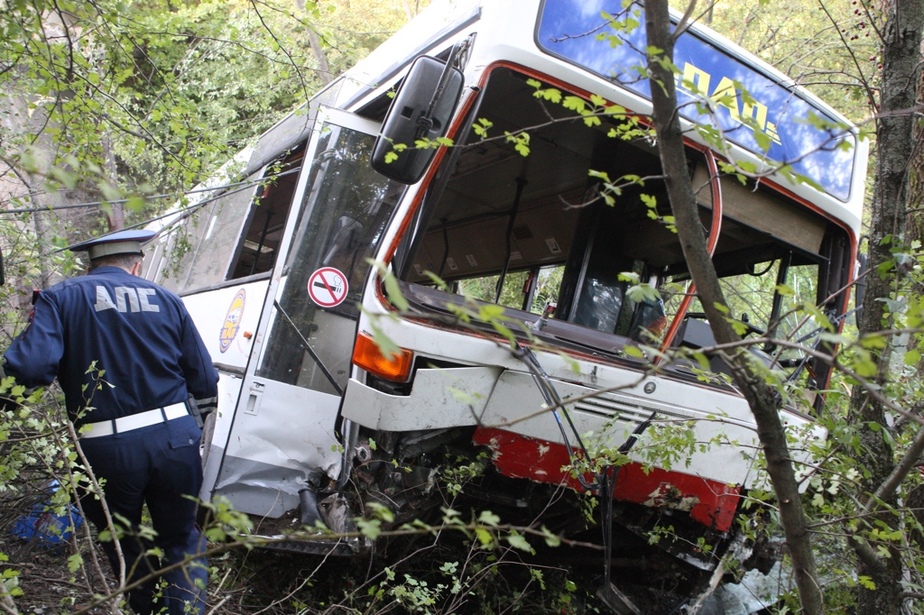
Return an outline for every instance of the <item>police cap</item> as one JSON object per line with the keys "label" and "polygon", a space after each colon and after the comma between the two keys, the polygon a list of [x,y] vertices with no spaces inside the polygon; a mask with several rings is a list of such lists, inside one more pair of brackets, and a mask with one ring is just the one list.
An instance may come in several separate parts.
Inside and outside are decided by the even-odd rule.
{"label": "police cap", "polygon": [[70,247],[70,251],[87,251],[91,260],[115,254],[142,254],[142,244],[148,242],[155,236],[157,232],[141,229],[131,229],[118,231],[77,244]]}

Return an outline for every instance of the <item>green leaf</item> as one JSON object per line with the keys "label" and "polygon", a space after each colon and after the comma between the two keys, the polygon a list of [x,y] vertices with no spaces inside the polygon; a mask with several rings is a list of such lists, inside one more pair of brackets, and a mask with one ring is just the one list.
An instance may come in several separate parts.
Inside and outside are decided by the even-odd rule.
{"label": "green leaf", "polygon": [[374,517],[387,523],[391,523],[395,521],[395,516],[392,510],[385,506],[377,502],[371,502],[366,505],[366,510],[371,513]]}
{"label": "green leaf", "polygon": [[525,552],[534,553],[534,550],[525,537],[518,533],[515,532],[505,538],[506,540],[512,547]]}
{"label": "green leaf", "polygon": [[475,528],[475,534],[480,544],[484,547],[490,547],[494,542],[492,534],[486,529],[482,527]]}
{"label": "green leaf", "polygon": [[589,127],[593,127],[603,125],[599,117],[595,115],[585,116],[584,121],[585,125]]}
{"label": "green leaf", "polygon": [[77,554],[70,555],[67,559],[67,567],[68,571],[72,573],[76,572],[80,569],[83,564],[83,558],[81,554],[77,553]]}
{"label": "green leaf", "polygon": [[562,102],[562,106],[577,113],[582,115],[586,113],[586,108],[587,104],[583,98],[576,96],[566,96]]}
{"label": "green leaf", "polygon": [[125,204],[125,208],[129,211],[139,213],[143,211],[146,201],[142,196],[138,195],[130,195]]}
{"label": "green leaf", "polygon": [[473,129],[478,136],[482,138],[488,138],[488,130],[493,127],[493,123],[487,119],[483,118],[479,118],[475,124],[474,123]]}
{"label": "green leaf", "polygon": [[77,184],[78,178],[77,174],[69,171],[61,167],[56,166],[49,169],[49,176],[69,189],[74,189]]}
{"label": "green leaf", "polygon": [[375,267],[382,281],[386,296],[391,304],[401,312],[407,312],[410,308],[410,304],[404,296],[400,289],[398,282],[392,271],[383,262],[372,259],[366,259],[367,263]]}
{"label": "green leaf", "polygon": [[500,522],[500,517],[497,515],[489,511],[482,511],[478,518],[479,522],[492,527],[497,527]]}
{"label": "green leaf", "polygon": [[885,335],[877,334],[870,334],[863,337],[860,341],[861,346],[866,349],[875,350],[880,350],[885,349],[888,341],[887,337]]}
{"label": "green leaf", "polygon": [[644,353],[641,349],[636,346],[628,345],[623,347],[623,353],[627,356],[633,358],[637,358],[641,359],[645,357]]}
{"label": "green leaf", "polygon": [[360,518],[356,520],[356,524],[361,533],[366,537],[373,541],[378,538],[382,531],[381,522],[379,519],[368,520]]}
{"label": "green leaf", "polygon": [[871,591],[876,591],[876,582],[869,577],[865,575],[861,575],[857,578],[857,582],[865,588]]}
{"label": "green leaf", "polygon": [[541,530],[545,541],[548,546],[552,547],[556,547],[560,546],[561,542],[561,538],[543,526]]}

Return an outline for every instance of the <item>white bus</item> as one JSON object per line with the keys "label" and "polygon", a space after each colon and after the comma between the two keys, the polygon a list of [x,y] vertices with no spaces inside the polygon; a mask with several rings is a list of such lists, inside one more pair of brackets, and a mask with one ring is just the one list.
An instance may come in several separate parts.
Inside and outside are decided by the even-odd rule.
{"label": "white bus", "polygon": [[[352,69],[262,136],[168,224],[147,259],[147,274],[183,296],[221,373],[219,406],[205,446],[205,501],[218,496],[264,521],[259,530],[271,534],[317,519],[340,531],[372,501],[393,509],[396,524],[423,516],[441,502],[436,483],[441,468],[484,462],[485,469],[462,493],[512,522],[540,522],[554,532],[599,542],[600,528],[588,528],[579,509],[581,493],[612,494],[612,506],[601,506],[625,587],[700,583],[729,552],[750,568],[773,557],[741,537],[736,519],[750,490],[768,487],[755,458],[759,447],[752,416],[721,358],[651,362],[658,352],[709,347],[715,343],[695,297],[677,236],[664,221],[670,212],[654,137],[645,132],[649,84],[642,76],[644,29],[619,28],[628,18],[620,3],[574,0],[458,1],[436,3]],[[838,327],[845,314],[856,263],[867,149],[843,117],[778,72],[704,27],[694,26],[678,40],[675,55],[688,165],[716,269],[725,284],[733,317],[766,336],[813,345],[821,326],[791,306],[815,306]],[[763,344],[751,350],[771,371],[803,391],[780,411],[794,433],[824,435],[811,416],[821,408],[830,370],[789,344]],[[615,471],[592,472],[585,463],[622,446],[632,461]],[[303,549],[352,553],[362,542],[305,543]],[[654,455],[665,432],[690,444],[669,454]],[[730,161],[760,174],[747,181],[723,173]],[[401,147],[446,138],[440,148]],[[646,539],[661,527],[661,541]]]}

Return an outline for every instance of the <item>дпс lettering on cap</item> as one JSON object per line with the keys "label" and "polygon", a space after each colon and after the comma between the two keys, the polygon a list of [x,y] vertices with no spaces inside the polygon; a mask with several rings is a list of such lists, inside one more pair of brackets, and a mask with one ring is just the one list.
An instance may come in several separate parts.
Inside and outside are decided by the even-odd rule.
{"label": "\u0434\u043f\u0441 lettering on cap", "polygon": [[142,254],[142,245],[154,238],[157,232],[143,229],[122,230],[95,238],[70,246],[70,251],[87,251],[91,260],[115,254]]}

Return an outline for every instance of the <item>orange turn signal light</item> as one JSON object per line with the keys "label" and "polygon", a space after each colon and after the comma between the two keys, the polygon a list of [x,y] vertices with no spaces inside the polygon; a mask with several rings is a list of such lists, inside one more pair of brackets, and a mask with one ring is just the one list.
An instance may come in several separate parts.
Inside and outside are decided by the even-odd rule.
{"label": "orange turn signal light", "polygon": [[406,381],[410,373],[413,357],[413,353],[409,350],[399,348],[394,352],[383,353],[379,346],[371,337],[364,333],[359,333],[355,342],[352,360],[355,365],[381,378],[393,381]]}

